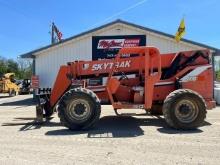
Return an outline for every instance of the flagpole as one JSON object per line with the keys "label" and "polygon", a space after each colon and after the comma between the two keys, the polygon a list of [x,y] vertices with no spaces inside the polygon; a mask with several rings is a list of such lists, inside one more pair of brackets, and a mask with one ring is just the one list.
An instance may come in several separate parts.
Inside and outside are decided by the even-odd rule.
{"label": "flagpole", "polygon": [[185,12],[182,17],[184,20],[185,18]]}
{"label": "flagpole", "polygon": [[51,33],[51,44],[54,44],[55,43],[54,36],[54,22],[52,22]]}

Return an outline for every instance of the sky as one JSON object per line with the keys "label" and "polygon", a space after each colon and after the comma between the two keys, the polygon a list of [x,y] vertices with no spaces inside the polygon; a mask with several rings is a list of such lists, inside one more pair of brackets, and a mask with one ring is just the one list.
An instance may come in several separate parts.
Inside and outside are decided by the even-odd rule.
{"label": "sky", "polygon": [[184,38],[206,44],[220,49],[220,0],[171,0],[167,1],[163,0],[85,0],[6,0],[0,0],[0,56],[16,59],[19,55],[50,44],[50,34],[49,34],[51,22],[54,22],[62,33],[64,39],[99,26],[115,20],[120,19],[157,30],[174,35],[176,32],[180,22],[183,17],[185,18],[186,28],[186,34]]}

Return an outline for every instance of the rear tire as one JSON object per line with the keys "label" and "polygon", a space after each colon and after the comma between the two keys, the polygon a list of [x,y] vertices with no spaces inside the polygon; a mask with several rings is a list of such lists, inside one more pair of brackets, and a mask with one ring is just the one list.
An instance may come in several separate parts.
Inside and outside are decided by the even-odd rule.
{"label": "rear tire", "polygon": [[169,94],[166,98],[164,102],[163,109],[163,113],[165,120],[170,127],[177,129],[189,130],[190,129],[195,129],[200,126],[201,126],[204,121],[206,117],[206,105],[204,100],[201,95],[198,94],[198,93],[188,89],[179,89]]}
{"label": "rear tire", "polygon": [[63,125],[71,130],[84,130],[92,127],[98,122],[100,115],[101,111],[101,107],[100,102],[97,96],[91,91],[87,89],[83,88],[73,88],[75,89],[71,89],[67,92],[64,95],[61,99],[58,106],[58,113],[60,120]]}

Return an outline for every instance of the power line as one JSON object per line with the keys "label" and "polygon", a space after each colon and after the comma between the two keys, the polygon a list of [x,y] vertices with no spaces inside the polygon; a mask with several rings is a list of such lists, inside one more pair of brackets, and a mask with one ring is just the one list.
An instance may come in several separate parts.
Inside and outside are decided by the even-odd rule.
{"label": "power line", "polygon": [[130,10],[131,10],[143,4],[149,0],[143,0],[130,6],[112,15],[108,17],[101,21],[94,24],[87,29],[89,29],[100,24],[102,24],[110,20],[115,17],[119,16],[129,11]]}

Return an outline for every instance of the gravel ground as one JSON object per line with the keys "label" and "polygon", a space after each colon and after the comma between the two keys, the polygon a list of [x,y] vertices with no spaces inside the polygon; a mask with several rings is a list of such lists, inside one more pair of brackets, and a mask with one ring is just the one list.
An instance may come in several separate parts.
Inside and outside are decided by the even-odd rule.
{"label": "gravel ground", "polygon": [[37,125],[33,120],[35,113],[35,109],[30,95],[18,96],[11,98],[2,95],[0,98],[0,164],[20,164],[24,165],[35,164],[127,164],[190,164],[220,164],[220,108],[209,111],[204,126],[195,131],[178,131],[168,128],[162,118],[153,116],[133,117],[116,117],[111,106],[102,106],[102,117],[97,127],[93,130],[81,132],[72,132],[60,125],[57,115],[55,114],[51,120],[46,122],[42,125]]}

